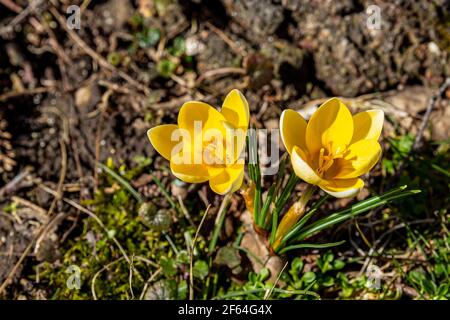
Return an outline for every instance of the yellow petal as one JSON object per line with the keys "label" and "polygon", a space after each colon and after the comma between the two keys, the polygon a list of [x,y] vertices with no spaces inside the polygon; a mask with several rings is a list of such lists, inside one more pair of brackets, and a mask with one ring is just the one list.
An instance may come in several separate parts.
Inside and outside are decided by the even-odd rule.
{"label": "yellow petal", "polygon": [[246,99],[242,93],[238,89],[233,89],[226,97],[224,101],[222,106],[221,113],[227,121],[231,123],[234,127],[239,128],[248,128],[250,115],[249,114],[249,108],[248,103]]}
{"label": "yellow petal", "polygon": [[306,134],[306,142],[310,154],[314,155],[318,153],[322,147],[327,148],[329,152],[334,153],[339,150],[343,150],[350,144],[353,134],[353,119],[351,114],[347,107],[337,98],[332,98],[323,103],[312,116],[307,125]]}
{"label": "yellow petal", "polygon": [[211,179],[217,176],[222,173],[225,168],[223,166],[219,166],[209,165],[207,166],[208,174],[210,178]]}
{"label": "yellow petal", "polygon": [[305,154],[299,147],[295,146],[292,150],[291,160],[294,171],[297,176],[306,182],[316,185],[321,183],[322,179],[308,163]]}
{"label": "yellow petal", "polygon": [[364,184],[363,180],[359,179],[341,179],[343,180],[335,179],[337,180],[327,181],[326,184],[320,185],[319,184],[320,188],[332,196],[339,198],[343,198],[352,197],[358,194],[361,189],[363,188]]}
{"label": "yellow petal", "polygon": [[201,102],[195,101],[191,101],[183,104],[179,112],[178,117],[178,122],[179,128],[187,130],[193,134],[199,134],[199,132],[197,131],[204,130],[214,129],[222,131],[224,138],[225,136],[225,129],[222,122],[226,120],[221,113],[217,110],[208,104]]}
{"label": "yellow petal", "polygon": [[203,164],[203,145],[201,139],[201,135],[199,135],[197,140],[189,130],[178,128],[172,135],[175,141],[181,141],[181,143],[177,144],[172,150],[170,161],[176,164]]}
{"label": "yellow petal", "polygon": [[282,112],[280,120],[280,131],[282,140],[288,153],[291,154],[293,146],[297,146],[303,150],[307,150],[305,141],[307,123],[304,119],[299,113],[291,109],[287,109]]}
{"label": "yellow petal", "polygon": [[246,144],[247,129],[241,128],[236,128],[234,125],[227,121],[221,122],[225,128],[226,132],[225,141],[226,141],[225,145],[227,156],[227,164],[231,164],[236,162],[243,152]]}
{"label": "yellow petal", "polygon": [[371,139],[378,140],[382,130],[384,119],[384,112],[378,109],[376,110],[370,110],[361,112],[353,116],[354,132],[353,131],[352,143],[356,142],[360,140],[364,140]]}
{"label": "yellow petal", "polygon": [[[171,159],[171,155],[177,144],[181,142],[181,138],[174,134],[178,127],[178,125],[168,124],[157,126],[152,128],[147,131],[147,135],[151,143],[157,152],[161,154],[165,159],[169,160]],[[177,139],[180,138],[180,140]]]}
{"label": "yellow petal", "polygon": [[341,179],[355,178],[370,171],[378,161],[381,155],[381,148],[379,144],[376,140],[360,140],[353,144],[348,148],[344,158],[336,160],[336,170],[337,172],[334,176],[334,178]]}
{"label": "yellow petal", "polygon": [[172,173],[179,179],[186,182],[191,183],[199,183],[207,181],[209,178],[208,171],[204,165],[194,164],[181,164],[171,161],[170,166]]}
{"label": "yellow petal", "polygon": [[244,169],[243,167],[239,174],[236,180],[233,182],[233,186],[230,192],[233,193],[240,189],[242,185],[244,177]]}
{"label": "yellow petal", "polygon": [[234,165],[224,168],[219,174],[214,177],[210,179],[209,183],[211,188],[215,193],[223,195],[230,192],[234,192],[239,189],[242,184],[244,175],[244,164],[234,164]]}

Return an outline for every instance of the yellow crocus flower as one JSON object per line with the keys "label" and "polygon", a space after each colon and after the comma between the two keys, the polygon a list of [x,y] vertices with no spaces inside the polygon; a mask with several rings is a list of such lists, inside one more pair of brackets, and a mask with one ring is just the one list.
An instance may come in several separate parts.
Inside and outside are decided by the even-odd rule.
{"label": "yellow crocus flower", "polygon": [[226,96],[220,112],[213,107],[203,102],[193,101],[184,103],[178,114],[178,125],[166,124],[151,128],[148,132],[149,139],[154,148],[165,158],[170,161],[170,168],[173,174],[179,179],[189,183],[199,183],[208,181],[212,190],[218,194],[226,194],[238,190],[243,182],[245,162],[240,156],[245,146],[245,139],[249,123],[249,108],[246,100],[242,93],[235,89]]}
{"label": "yellow crocus flower", "polygon": [[291,109],[284,110],[280,119],[280,129],[283,142],[291,157],[291,161],[296,175],[308,183],[319,186],[322,190],[335,197],[341,198],[354,196],[363,188],[364,182],[358,177],[370,171],[380,158],[381,148],[378,139],[382,130],[384,115],[382,110],[370,110],[361,112],[353,116],[341,100],[333,98],[323,103],[313,115],[307,123],[299,113]]}

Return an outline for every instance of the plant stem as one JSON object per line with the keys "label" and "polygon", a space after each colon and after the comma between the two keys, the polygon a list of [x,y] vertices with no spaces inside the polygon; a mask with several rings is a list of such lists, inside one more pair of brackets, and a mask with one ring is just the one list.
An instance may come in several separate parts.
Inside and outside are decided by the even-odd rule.
{"label": "plant stem", "polygon": [[216,221],[215,226],[211,240],[211,241],[208,248],[209,250],[210,255],[211,254],[215,248],[226,216],[227,208],[231,198],[232,194],[228,193],[229,194],[226,194],[222,201],[222,203],[219,209],[218,215]]}
{"label": "plant stem", "polygon": [[275,241],[273,245],[274,251],[276,252],[281,241],[286,234],[298,221],[302,217],[305,212],[306,207],[315,190],[315,185],[308,185],[308,186],[301,196],[300,199],[291,206],[288,211],[283,217],[280,223],[277,228],[276,234]]}

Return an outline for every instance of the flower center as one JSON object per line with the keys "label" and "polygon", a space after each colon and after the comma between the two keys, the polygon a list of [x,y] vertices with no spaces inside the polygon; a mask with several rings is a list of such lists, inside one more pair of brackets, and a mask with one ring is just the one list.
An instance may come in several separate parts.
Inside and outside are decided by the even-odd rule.
{"label": "flower center", "polygon": [[325,172],[332,166],[335,160],[339,158],[343,158],[344,152],[346,150],[341,150],[341,146],[337,148],[334,153],[332,153],[328,150],[332,150],[331,146],[328,148],[321,148],[319,154],[319,160],[318,164],[317,173],[322,177]]}
{"label": "flower center", "polygon": [[223,139],[217,139],[216,137],[212,137],[212,138],[203,142],[203,160],[205,164],[216,166],[222,166],[226,164],[231,162],[231,157],[226,152],[225,144]]}

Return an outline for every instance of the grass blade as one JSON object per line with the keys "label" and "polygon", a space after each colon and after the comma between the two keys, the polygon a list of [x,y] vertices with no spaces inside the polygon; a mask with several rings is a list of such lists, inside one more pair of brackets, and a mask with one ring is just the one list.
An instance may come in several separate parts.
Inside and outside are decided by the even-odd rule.
{"label": "grass blade", "polygon": [[[339,212],[319,220],[314,223],[296,237],[294,241],[300,241],[316,233],[332,226],[335,224],[342,222],[350,218],[370,210],[387,203],[395,200],[419,193],[421,190],[407,190],[409,191],[404,191],[398,194],[392,194],[387,197],[381,196],[373,197],[366,202],[370,203],[363,206],[353,206],[348,209]],[[375,201],[370,201],[375,198]]]}
{"label": "grass blade", "polygon": [[380,201],[384,201],[384,200],[401,192],[406,189],[407,186],[401,186],[401,187],[394,189],[383,194],[379,196],[378,195],[362,201],[355,204],[351,206],[351,207],[339,212],[331,214],[321,219],[320,221],[325,222],[333,219],[341,215],[344,211],[346,212],[352,210],[358,210],[367,206],[369,206]]}
{"label": "grass blade", "polygon": [[[252,294],[266,292],[271,289],[265,288],[259,288],[261,289],[256,289],[237,291],[232,292],[212,299],[220,299],[220,300],[232,298],[237,297],[252,295]],[[314,296],[316,299],[320,299],[320,295],[312,291],[302,290],[286,290],[278,288],[273,288],[273,292],[284,294],[295,295],[307,295]]]}
{"label": "grass blade", "polygon": [[447,176],[448,177],[450,177],[450,172],[439,166],[435,164],[431,164],[432,168],[441,173]]}
{"label": "grass blade", "polygon": [[171,206],[172,208],[176,210],[180,213],[180,210],[178,206],[172,198],[161,182],[157,177],[153,176],[152,177],[153,181],[156,183],[160,190]]}
{"label": "grass blade", "polygon": [[129,191],[132,196],[139,202],[144,202],[144,199],[141,194],[134,189],[130,184],[128,181],[127,181],[113,170],[108,167],[105,165],[97,161],[97,165],[104,171],[114,179],[128,191]]}
{"label": "grass blade", "polygon": [[346,242],[345,241],[346,240],[341,241],[332,243],[318,244],[306,243],[295,245],[289,246],[282,249],[279,253],[282,254],[287,252],[287,251],[305,248],[310,248],[317,249],[328,248],[340,245]]}

